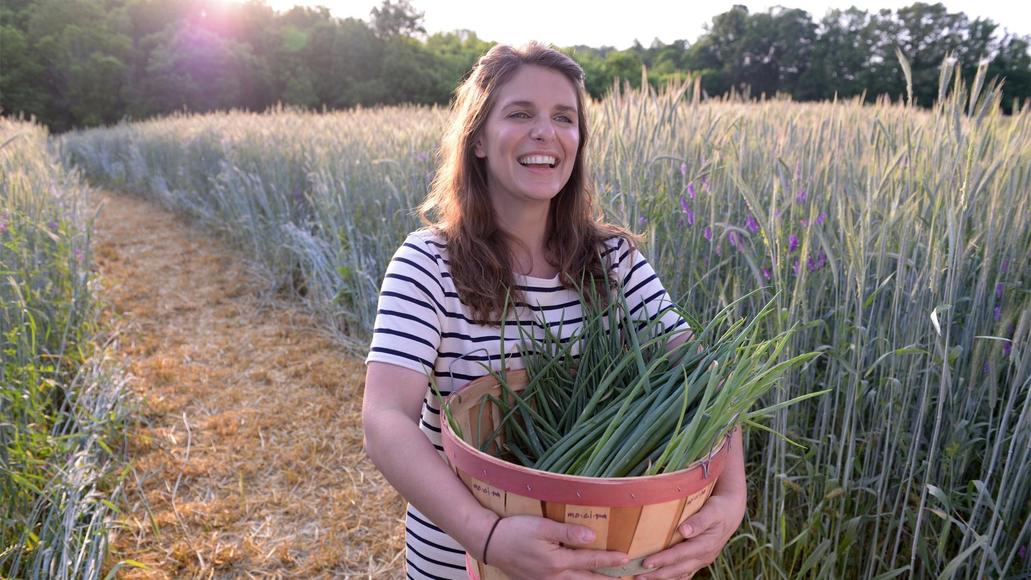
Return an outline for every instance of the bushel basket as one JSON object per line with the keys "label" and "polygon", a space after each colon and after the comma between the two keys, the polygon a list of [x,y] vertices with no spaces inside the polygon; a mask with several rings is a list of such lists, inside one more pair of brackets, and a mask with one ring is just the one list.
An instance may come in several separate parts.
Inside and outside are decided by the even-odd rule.
{"label": "bushel basket", "polygon": [[[481,504],[501,516],[528,515],[547,517],[558,522],[579,524],[592,529],[597,536],[593,543],[575,547],[626,552],[632,560],[624,567],[595,570],[600,574],[627,579],[645,571],[640,565],[644,558],[684,540],[677,530],[680,523],[699,510],[708,497],[723,469],[730,445],[729,435],[704,459],[676,472],[650,476],[611,478],[572,476],[546,472],[510,463],[479,450],[483,440],[490,437],[500,421],[500,411],[483,397],[489,394],[501,398],[502,390],[494,376],[487,374],[447,397],[451,415],[466,441],[457,437],[443,416],[441,421],[443,448],[451,466]],[[507,580],[499,569],[468,559],[470,578],[480,580]],[[507,371],[507,381],[512,391],[521,391],[527,384],[526,371]]]}

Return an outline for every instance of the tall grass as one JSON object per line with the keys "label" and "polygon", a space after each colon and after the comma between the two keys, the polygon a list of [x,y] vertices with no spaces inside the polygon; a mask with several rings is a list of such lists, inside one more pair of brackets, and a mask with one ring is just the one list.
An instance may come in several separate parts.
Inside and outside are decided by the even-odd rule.
{"label": "tall grass", "polygon": [[97,331],[90,265],[90,223],[85,212],[85,190],[77,177],[66,172],[48,151],[46,131],[35,124],[0,120],[0,388],[0,578],[98,578],[105,558],[110,513],[120,488],[115,457],[110,446],[120,429],[122,380],[102,360],[102,352],[94,346]]}
{"label": "tall grass", "polygon": [[[970,88],[945,66],[937,106],[929,112],[885,100],[868,107],[857,101],[822,103],[699,101],[687,85],[643,92],[624,89],[591,106],[593,173],[608,216],[647,234],[646,252],[678,302],[704,319],[757,288],[768,287],[743,303],[740,314],[754,312],[778,290],[777,314],[766,321],[772,333],[800,324],[785,354],[818,351],[826,355],[790,375],[766,405],[825,388],[830,394],[783,410],[771,422],[804,449],[754,430],[747,440],[751,504],[748,519],[712,571],[717,578],[1024,577],[1031,573],[1031,363],[1028,351],[1031,319],[1031,112],[1025,107],[1009,118],[1000,114],[998,86],[985,80],[983,66]],[[300,296],[360,348],[371,330],[379,279],[391,254],[417,222],[411,212],[426,190],[445,113],[438,109],[390,108],[318,115],[293,112],[183,116],[74,134],[63,140],[64,156],[97,181],[148,195],[192,215],[250,251],[277,286]]]}

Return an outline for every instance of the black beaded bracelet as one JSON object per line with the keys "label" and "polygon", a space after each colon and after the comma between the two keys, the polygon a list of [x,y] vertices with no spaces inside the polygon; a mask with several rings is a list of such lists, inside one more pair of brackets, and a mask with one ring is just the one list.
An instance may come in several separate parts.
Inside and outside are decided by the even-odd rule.
{"label": "black beaded bracelet", "polygon": [[483,564],[487,566],[487,551],[490,541],[495,530],[497,526],[500,522],[502,518],[499,516],[494,523],[486,539],[483,551]]}

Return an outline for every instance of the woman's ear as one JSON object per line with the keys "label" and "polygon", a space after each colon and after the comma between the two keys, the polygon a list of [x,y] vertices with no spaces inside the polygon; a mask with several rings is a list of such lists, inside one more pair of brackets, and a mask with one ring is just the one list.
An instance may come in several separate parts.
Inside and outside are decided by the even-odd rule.
{"label": "woman's ear", "polygon": [[486,156],[485,148],[483,146],[482,137],[475,139],[474,146],[474,155],[479,158],[485,158]]}

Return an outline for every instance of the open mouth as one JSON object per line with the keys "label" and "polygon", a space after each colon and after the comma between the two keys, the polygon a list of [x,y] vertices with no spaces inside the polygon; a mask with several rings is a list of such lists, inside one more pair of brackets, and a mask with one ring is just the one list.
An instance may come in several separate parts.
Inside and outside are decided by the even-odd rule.
{"label": "open mouth", "polygon": [[527,155],[518,159],[518,162],[525,167],[534,168],[555,168],[557,163],[556,157],[544,155]]}

